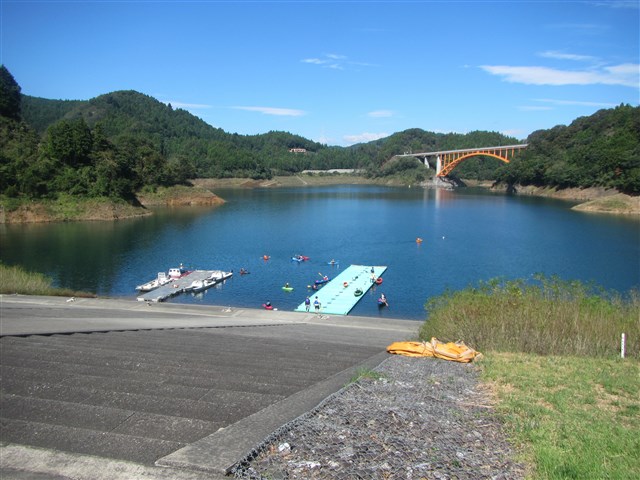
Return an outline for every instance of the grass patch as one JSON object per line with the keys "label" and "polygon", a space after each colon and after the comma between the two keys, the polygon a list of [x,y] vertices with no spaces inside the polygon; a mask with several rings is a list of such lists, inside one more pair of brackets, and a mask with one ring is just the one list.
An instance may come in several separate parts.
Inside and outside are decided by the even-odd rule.
{"label": "grass patch", "polygon": [[529,283],[522,280],[506,281],[495,279],[461,291],[446,293],[429,301],[426,306],[430,316],[420,329],[420,339],[427,340],[434,336],[444,341],[464,340],[466,344],[478,350],[533,353],[542,355],[561,354],[584,356],[609,357],[619,354],[621,333],[625,333],[627,340],[627,355],[636,358],[640,358],[640,294],[634,290],[625,297],[603,291],[576,281],[569,282],[537,275],[535,283]]}
{"label": "grass patch", "polygon": [[[481,365],[483,378],[492,388],[498,400],[496,410],[503,419],[508,432],[531,468],[531,479],[623,479],[640,478],[640,296],[634,291],[623,297],[581,283],[537,276],[534,282],[493,280],[458,292],[448,292],[429,301],[426,306],[430,316],[420,329],[420,339],[426,341],[435,336],[443,341],[460,340],[485,354]],[[620,359],[620,336],[624,332],[627,338],[626,359]]]}
{"label": "grass patch", "polygon": [[550,356],[489,352],[482,363],[483,379],[492,385],[499,401],[497,411],[504,421],[508,432],[519,447],[527,464],[534,465],[532,479],[625,479],[640,478],[640,363],[636,360],[590,358],[570,356]]}
{"label": "grass patch", "polygon": [[0,294],[48,295],[53,296],[65,296],[92,297],[96,295],[89,293],[57,288],[52,287],[52,280],[48,277],[40,273],[28,272],[18,266],[6,266],[0,262]]}

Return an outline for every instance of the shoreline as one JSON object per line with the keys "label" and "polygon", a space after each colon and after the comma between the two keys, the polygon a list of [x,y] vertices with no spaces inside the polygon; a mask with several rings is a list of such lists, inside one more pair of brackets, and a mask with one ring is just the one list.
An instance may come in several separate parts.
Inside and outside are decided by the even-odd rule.
{"label": "shoreline", "polygon": [[[372,185],[413,187],[402,183],[398,179],[374,180],[357,175],[345,174],[300,174],[289,176],[280,176],[267,180],[255,180],[247,178],[207,179],[192,179],[192,186],[179,186],[159,189],[154,193],[143,192],[136,198],[141,206],[135,206],[122,202],[116,202],[106,199],[64,199],[71,207],[60,202],[32,201],[22,204],[15,210],[7,211],[3,204],[0,204],[0,224],[19,224],[76,221],[110,221],[148,216],[154,214],[148,207],[161,207],[217,206],[226,203],[224,199],[213,193],[213,189],[236,188],[246,189],[263,188],[300,188],[337,185]],[[490,181],[464,180],[465,187],[481,188],[498,193],[543,197],[576,202],[581,202],[570,209],[579,212],[640,217],[640,196],[631,196],[616,191],[597,187],[581,189],[575,188],[558,190],[550,187],[516,186],[511,190],[505,185],[496,185]],[[428,181],[415,186],[422,188],[439,188]]]}

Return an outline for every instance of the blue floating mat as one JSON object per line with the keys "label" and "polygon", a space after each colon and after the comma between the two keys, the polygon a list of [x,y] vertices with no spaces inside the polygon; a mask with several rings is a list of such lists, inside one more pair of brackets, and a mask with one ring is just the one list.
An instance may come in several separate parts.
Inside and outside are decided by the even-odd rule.
{"label": "blue floating mat", "polygon": [[[371,269],[374,268],[374,275],[376,279],[382,275],[387,268],[386,266],[381,266],[351,265],[317,291],[310,292],[309,296],[311,300],[310,312],[315,312],[313,302],[316,296],[321,303],[320,313],[326,314],[347,315],[372,286],[371,275]],[[306,312],[304,302],[294,310],[297,311]],[[357,289],[362,290],[363,294],[359,296],[354,295]]]}

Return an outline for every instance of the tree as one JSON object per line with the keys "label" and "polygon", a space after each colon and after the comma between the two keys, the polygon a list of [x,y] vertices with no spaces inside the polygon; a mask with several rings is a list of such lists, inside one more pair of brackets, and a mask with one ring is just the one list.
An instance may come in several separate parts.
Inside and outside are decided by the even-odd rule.
{"label": "tree", "polygon": [[71,167],[76,167],[86,165],[90,162],[90,155],[93,145],[93,141],[91,131],[83,119],[81,118],[77,120],[63,120],[49,127],[45,144],[45,152],[53,159],[58,160]]}
{"label": "tree", "polygon": [[20,118],[21,94],[21,89],[12,75],[4,65],[0,65],[0,116],[2,116],[17,120]]}

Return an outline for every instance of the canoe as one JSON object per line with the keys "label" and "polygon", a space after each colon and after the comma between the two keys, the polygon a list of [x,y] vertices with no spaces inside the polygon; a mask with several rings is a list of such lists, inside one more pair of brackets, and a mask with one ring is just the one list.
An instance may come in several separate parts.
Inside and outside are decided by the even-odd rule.
{"label": "canoe", "polygon": [[326,283],[330,281],[331,280],[327,278],[327,279],[316,280],[314,283],[317,285],[320,285]]}

